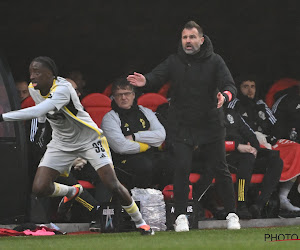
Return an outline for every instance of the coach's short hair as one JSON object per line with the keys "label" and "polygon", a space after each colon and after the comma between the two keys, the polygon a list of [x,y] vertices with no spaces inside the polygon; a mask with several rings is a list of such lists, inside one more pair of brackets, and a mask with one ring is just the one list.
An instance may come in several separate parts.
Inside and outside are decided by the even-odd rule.
{"label": "coach's short hair", "polygon": [[185,24],[183,29],[190,29],[195,28],[197,29],[200,36],[203,36],[203,28],[194,21],[190,20],[192,21],[190,21]]}

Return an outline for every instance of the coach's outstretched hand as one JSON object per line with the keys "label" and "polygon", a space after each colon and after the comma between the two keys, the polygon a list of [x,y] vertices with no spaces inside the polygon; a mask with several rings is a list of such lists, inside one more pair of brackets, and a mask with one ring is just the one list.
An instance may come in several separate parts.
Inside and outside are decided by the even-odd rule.
{"label": "coach's outstretched hand", "polygon": [[133,73],[135,74],[127,76],[127,81],[131,83],[132,85],[140,87],[144,86],[146,84],[146,80],[145,76],[139,73],[135,72]]}

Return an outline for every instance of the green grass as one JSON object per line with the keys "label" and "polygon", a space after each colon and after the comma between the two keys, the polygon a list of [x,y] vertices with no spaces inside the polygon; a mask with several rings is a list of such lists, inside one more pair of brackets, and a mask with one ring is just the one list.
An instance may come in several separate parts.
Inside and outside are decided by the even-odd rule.
{"label": "green grass", "polygon": [[34,236],[20,237],[0,237],[0,249],[72,249],[136,249],[205,249],[262,249],[300,249],[300,240],[290,241],[275,242],[265,241],[265,234],[293,234],[297,234],[300,239],[300,226],[293,226],[291,227],[253,228],[237,230],[191,230],[190,232],[176,233],[174,231],[162,232],[156,232],[156,236],[141,236],[138,232],[123,233],[101,234],[71,235],[44,236],[38,237]]}

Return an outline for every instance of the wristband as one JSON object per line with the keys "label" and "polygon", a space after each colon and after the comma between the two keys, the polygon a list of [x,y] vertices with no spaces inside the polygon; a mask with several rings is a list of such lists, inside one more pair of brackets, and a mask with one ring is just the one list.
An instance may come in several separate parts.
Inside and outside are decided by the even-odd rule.
{"label": "wristband", "polygon": [[232,100],[232,96],[231,92],[227,91],[225,91],[222,93],[225,98],[225,101],[230,102]]}
{"label": "wristband", "polygon": [[0,122],[4,121],[1,113],[0,116]]}
{"label": "wristband", "polygon": [[225,141],[225,148],[226,152],[234,151],[235,149],[235,141]]}
{"label": "wristband", "polygon": [[133,141],[135,141],[135,136],[136,135],[132,134]]}

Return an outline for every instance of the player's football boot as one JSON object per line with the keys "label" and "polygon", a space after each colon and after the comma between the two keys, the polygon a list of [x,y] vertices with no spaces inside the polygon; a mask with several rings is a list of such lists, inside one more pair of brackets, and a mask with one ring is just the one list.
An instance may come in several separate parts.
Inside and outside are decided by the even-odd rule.
{"label": "player's football boot", "polygon": [[152,228],[148,225],[144,225],[138,228],[139,232],[140,230],[141,235],[154,235],[155,233]]}
{"label": "player's football boot", "polygon": [[76,188],[76,194],[69,198],[66,196],[63,197],[59,204],[57,213],[61,216],[66,215],[70,210],[76,198],[83,192],[83,187],[79,184],[77,184],[72,186]]}

